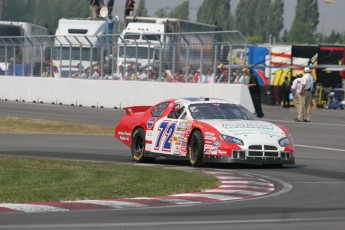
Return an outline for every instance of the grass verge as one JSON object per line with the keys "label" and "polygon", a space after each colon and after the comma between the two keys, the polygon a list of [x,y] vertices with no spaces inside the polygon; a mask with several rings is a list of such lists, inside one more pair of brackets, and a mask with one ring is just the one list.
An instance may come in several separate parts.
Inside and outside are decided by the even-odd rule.
{"label": "grass verge", "polygon": [[53,121],[37,119],[22,118],[6,116],[0,116],[0,133],[16,133],[49,134],[75,134],[98,135],[113,135],[114,131],[114,128],[110,127],[83,124],[79,124],[68,122]]}
{"label": "grass verge", "polygon": [[122,164],[58,160],[20,157],[6,156],[0,156],[0,203],[41,202],[66,201],[70,200],[89,199],[123,198],[140,197],[149,197],[181,193],[201,190],[219,185],[219,180],[212,176],[202,173],[160,168],[139,166]]}
{"label": "grass verge", "polygon": [[[106,163],[30,158],[0,155],[0,203],[44,202],[48,202],[87,199],[127,198],[136,197],[149,197],[196,191],[218,186],[220,181],[212,176],[195,172],[176,170],[125,164]],[[0,133],[66,134],[113,135],[113,128],[93,125],[76,124],[67,122],[49,121],[45,120],[0,116]]]}

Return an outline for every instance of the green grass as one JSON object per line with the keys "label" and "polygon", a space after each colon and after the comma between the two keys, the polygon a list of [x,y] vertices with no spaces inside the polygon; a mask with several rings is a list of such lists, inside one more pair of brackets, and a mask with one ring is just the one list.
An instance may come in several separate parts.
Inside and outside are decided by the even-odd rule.
{"label": "green grass", "polygon": [[99,126],[95,125],[79,124],[68,122],[51,121],[47,120],[36,119],[22,118],[6,116],[0,116],[0,133],[16,133],[49,134],[74,134],[97,135],[113,135],[115,129],[112,127]]}
{"label": "green grass", "polygon": [[[198,191],[219,185],[219,181],[213,176],[195,172],[139,166],[139,165],[74,161],[18,157],[12,156],[0,155],[0,203],[43,202],[63,201],[85,199],[129,198],[134,197],[148,197]],[[77,124],[66,122],[49,121],[45,120],[0,116],[0,133],[66,134],[107,135],[113,135],[114,128],[92,125]]]}
{"label": "green grass", "polygon": [[103,163],[79,161],[73,161],[31,158],[7,156],[0,156],[0,203],[39,202],[67,201],[71,200],[86,199],[126,198],[137,197],[149,197],[174,194],[201,190],[217,186],[219,185],[219,180],[212,176],[196,172],[140,166],[127,164]]}

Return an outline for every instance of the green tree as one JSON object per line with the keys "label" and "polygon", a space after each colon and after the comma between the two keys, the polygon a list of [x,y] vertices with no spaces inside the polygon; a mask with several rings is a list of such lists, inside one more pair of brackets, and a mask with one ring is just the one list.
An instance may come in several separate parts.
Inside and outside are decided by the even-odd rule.
{"label": "green tree", "polygon": [[268,13],[268,16],[265,28],[266,32],[266,36],[272,35],[272,39],[277,41],[281,40],[279,38],[280,33],[284,27],[284,20],[283,16],[284,12],[284,4],[283,0],[273,0],[275,1],[271,4],[270,9]]}
{"label": "green tree", "polygon": [[173,9],[169,11],[167,10],[170,8],[162,8],[156,11],[155,14],[157,17],[162,18],[166,18],[168,17],[173,18],[177,18],[186,20],[190,20],[189,17],[189,0],[184,1],[184,2]]}
{"label": "green tree", "polygon": [[189,1],[187,0],[172,10],[168,15],[169,17],[173,18],[177,18],[187,20],[191,19],[189,17]]}
{"label": "green tree", "polygon": [[261,41],[259,42],[264,42],[268,40],[269,34],[267,34],[267,26],[265,26],[269,23],[269,19],[268,16],[271,9],[270,10],[271,4],[271,0],[261,0],[259,1],[255,1],[255,4],[254,2],[253,7],[255,7],[255,22],[253,30],[253,35],[255,35],[261,37]]}
{"label": "green tree", "polygon": [[0,20],[2,18],[3,6],[3,1],[0,1]]}
{"label": "green tree", "polygon": [[46,0],[2,0],[3,2],[3,11],[1,16],[1,20],[16,21],[23,21],[28,22],[42,26],[48,27],[49,31],[54,34],[56,30],[58,24],[58,20],[61,18],[75,17],[78,18],[85,18],[89,16],[89,3],[81,0],[77,1],[63,0],[50,0],[48,5]]}
{"label": "green tree", "polygon": [[312,44],[316,42],[316,35],[314,30],[310,24],[301,22],[295,22],[291,29],[289,33],[288,40],[291,43],[307,43]]}
{"label": "green tree", "polygon": [[341,33],[334,31],[332,31],[330,35],[323,38],[322,42],[333,44],[338,44],[345,43],[345,33]]}
{"label": "green tree", "polygon": [[316,30],[319,23],[319,15],[318,4],[318,0],[298,0],[295,12],[294,22],[300,22],[305,23],[311,25],[312,30]]}
{"label": "green tree", "polygon": [[164,8],[160,8],[162,9],[158,9],[155,13],[156,17],[163,18],[169,17],[168,16],[168,11]]}
{"label": "green tree", "polygon": [[12,1],[8,0],[4,0],[3,3],[3,11],[1,16],[1,20],[8,21],[23,21],[25,12],[24,10],[27,5],[27,1],[13,0]]}
{"label": "green tree", "polygon": [[235,28],[242,32],[245,36],[254,36],[255,22],[255,16],[257,1],[247,0],[240,0],[240,1],[237,6],[235,12]]}
{"label": "green tree", "polygon": [[197,12],[197,22],[205,23],[210,24],[215,24],[215,17],[216,11],[217,1],[208,0],[204,0]]}
{"label": "green tree", "polygon": [[139,12],[142,17],[147,17],[148,15],[148,14],[145,4],[145,0],[140,0],[139,4],[138,5]]}
{"label": "green tree", "polygon": [[284,29],[283,34],[281,38],[281,42],[286,43],[288,42],[288,33],[287,29]]}
{"label": "green tree", "polygon": [[231,0],[216,0],[218,1],[210,0],[204,0],[202,4],[197,13],[197,22],[198,22],[215,25],[219,27],[224,30],[231,30],[233,27],[233,22],[234,20],[231,14],[231,6],[230,4]]}
{"label": "green tree", "polygon": [[298,0],[295,12],[295,15],[289,35],[289,42],[294,43],[314,43],[317,41],[315,32],[319,22],[318,1],[316,0]]}
{"label": "green tree", "polygon": [[250,0],[240,0],[239,4],[237,5],[235,19],[235,28],[241,31],[251,41],[255,41],[258,43],[267,42],[271,34],[274,40],[279,40],[279,35],[284,26],[283,22],[284,4],[283,0],[262,0],[258,1]]}

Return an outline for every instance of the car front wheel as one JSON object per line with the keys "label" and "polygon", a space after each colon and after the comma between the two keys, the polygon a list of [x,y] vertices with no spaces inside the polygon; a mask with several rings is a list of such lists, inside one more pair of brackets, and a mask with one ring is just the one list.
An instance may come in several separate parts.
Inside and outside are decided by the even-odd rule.
{"label": "car front wheel", "polygon": [[190,164],[195,167],[201,166],[203,162],[204,142],[203,136],[201,131],[200,130],[196,130],[192,133],[191,138],[188,147],[188,149]]}

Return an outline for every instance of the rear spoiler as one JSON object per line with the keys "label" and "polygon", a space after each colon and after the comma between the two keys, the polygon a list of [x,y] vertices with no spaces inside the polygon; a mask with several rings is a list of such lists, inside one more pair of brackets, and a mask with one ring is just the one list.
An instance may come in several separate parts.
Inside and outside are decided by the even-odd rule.
{"label": "rear spoiler", "polygon": [[144,112],[153,106],[133,106],[131,107],[126,107],[126,115],[127,115],[131,114],[136,113]]}

